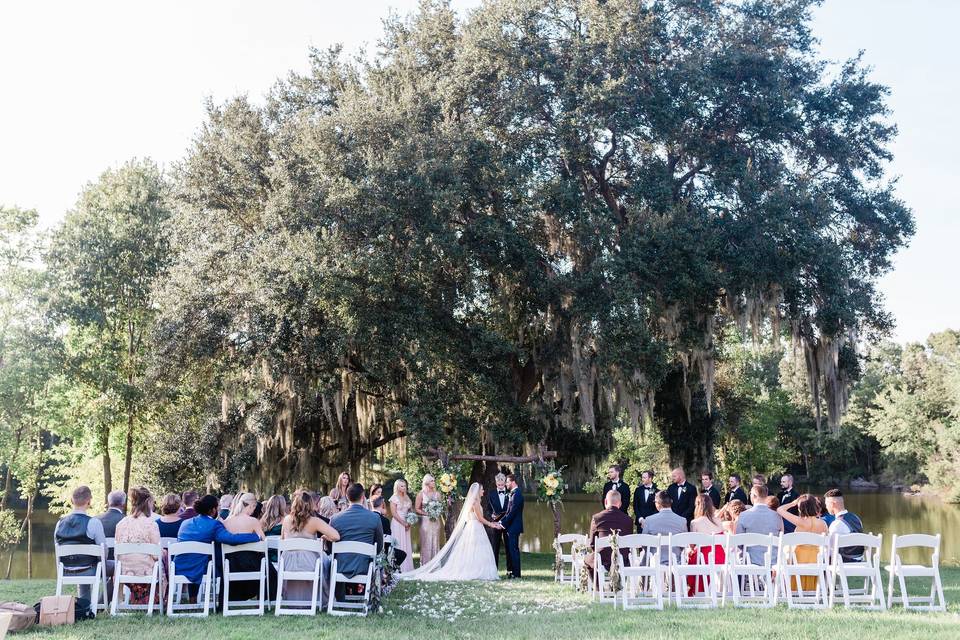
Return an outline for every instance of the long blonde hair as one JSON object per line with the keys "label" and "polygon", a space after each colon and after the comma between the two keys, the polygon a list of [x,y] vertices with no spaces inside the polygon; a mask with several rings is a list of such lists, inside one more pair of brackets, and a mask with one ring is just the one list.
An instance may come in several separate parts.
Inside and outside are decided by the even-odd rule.
{"label": "long blonde hair", "polygon": [[720,525],[715,516],[715,508],[711,497],[707,494],[700,493],[695,500],[695,506],[694,517],[696,518],[705,517],[712,523],[718,526]]}
{"label": "long blonde hair", "polygon": [[286,498],[280,495],[272,495],[264,505],[263,513],[260,521],[263,528],[266,531],[281,523],[288,511]]}
{"label": "long blonde hair", "polygon": [[240,515],[245,508],[251,505],[255,505],[257,501],[255,495],[251,493],[240,493],[235,496],[229,516],[231,517]]}
{"label": "long blonde hair", "polygon": [[421,491],[427,491],[427,485],[432,482],[435,483],[435,478],[430,474],[426,474],[423,478],[421,484]]}

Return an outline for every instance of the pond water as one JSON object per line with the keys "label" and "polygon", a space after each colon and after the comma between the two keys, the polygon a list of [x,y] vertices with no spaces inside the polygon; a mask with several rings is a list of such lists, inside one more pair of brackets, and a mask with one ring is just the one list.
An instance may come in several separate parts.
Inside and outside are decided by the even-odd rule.
{"label": "pond water", "polygon": [[[859,515],[867,532],[884,534],[883,561],[887,562],[892,534],[921,533],[942,533],[941,560],[943,564],[960,564],[960,506],[944,503],[934,498],[911,496],[890,492],[846,492],[846,503],[849,510]],[[553,537],[553,523],[552,514],[547,504],[537,503],[534,496],[529,496],[526,502],[524,523],[525,533],[521,538],[522,551],[550,553]],[[33,573],[35,578],[51,578],[55,576],[53,553],[53,529],[57,518],[44,510],[35,514],[33,529],[34,534]],[[562,527],[565,532],[588,532],[591,515],[600,510],[599,497],[568,493],[565,499],[562,514]],[[14,558],[11,574],[12,578],[26,578],[26,540],[19,545]],[[0,577],[5,574],[7,557],[2,557],[0,564]],[[918,561],[922,558],[918,554],[907,561]],[[416,552],[417,546],[415,533],[414,546]]]}

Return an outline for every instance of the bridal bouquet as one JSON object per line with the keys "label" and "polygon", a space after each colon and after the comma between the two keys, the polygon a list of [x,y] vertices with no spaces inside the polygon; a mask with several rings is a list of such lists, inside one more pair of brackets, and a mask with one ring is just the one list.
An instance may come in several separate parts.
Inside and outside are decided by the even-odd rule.
{"label": "bridal bouquet", "polygon": [[417,513],[413,511],[408,511],[404,519],[407,524],[413,526],[419,522],[419,517]]}
{"label": "bridal bouquet", "polygon": [[445,508],[442,502],[438,500],[429,500],[423,507],[424,512],[427,514],[431,521],[435,522],[443,516],[445,512]]}

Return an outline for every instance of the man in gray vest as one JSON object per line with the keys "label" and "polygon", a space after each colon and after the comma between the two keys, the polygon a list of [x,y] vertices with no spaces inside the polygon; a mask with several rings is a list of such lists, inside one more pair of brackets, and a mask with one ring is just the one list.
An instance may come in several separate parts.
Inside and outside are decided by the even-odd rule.
{"label": "man in gray vest", "polygon": [[[103,526],[101,521],[86,514],[92,503],[92,493],[89,487],[81,485],[74,490],[71,497],[72,511],[58,521],[54,533],[55,543],[60,546],[77,545],[103,545],[105,541]],[[99,557],[76,555],[74,556],[63,556],[60,561],[64,566],[64,574],[76,576],[89,576],[95,574],[96,566],[100,561]],[[91,585],[78,585],[78,596],[91,601]],[[112,576],[112,562],[102,569]],[[92,613],[96,613],[96,603],[90,601]]]}

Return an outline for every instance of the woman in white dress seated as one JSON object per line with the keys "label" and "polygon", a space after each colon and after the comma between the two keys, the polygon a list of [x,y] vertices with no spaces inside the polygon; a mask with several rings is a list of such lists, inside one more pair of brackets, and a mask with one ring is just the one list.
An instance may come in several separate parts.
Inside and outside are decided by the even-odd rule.
{"label": "woman in white dress seated", "polygon": [[401,574],[402,579],[429,581],[451,581],[498,580],[499,576],[491,545],[485,527],[495,527],[494,523],[486,520],[483,516],[480,499],[484,492],[480,484],[474,483],[469,490],[459,518],[447,542],[431,561],[412,572]]}

